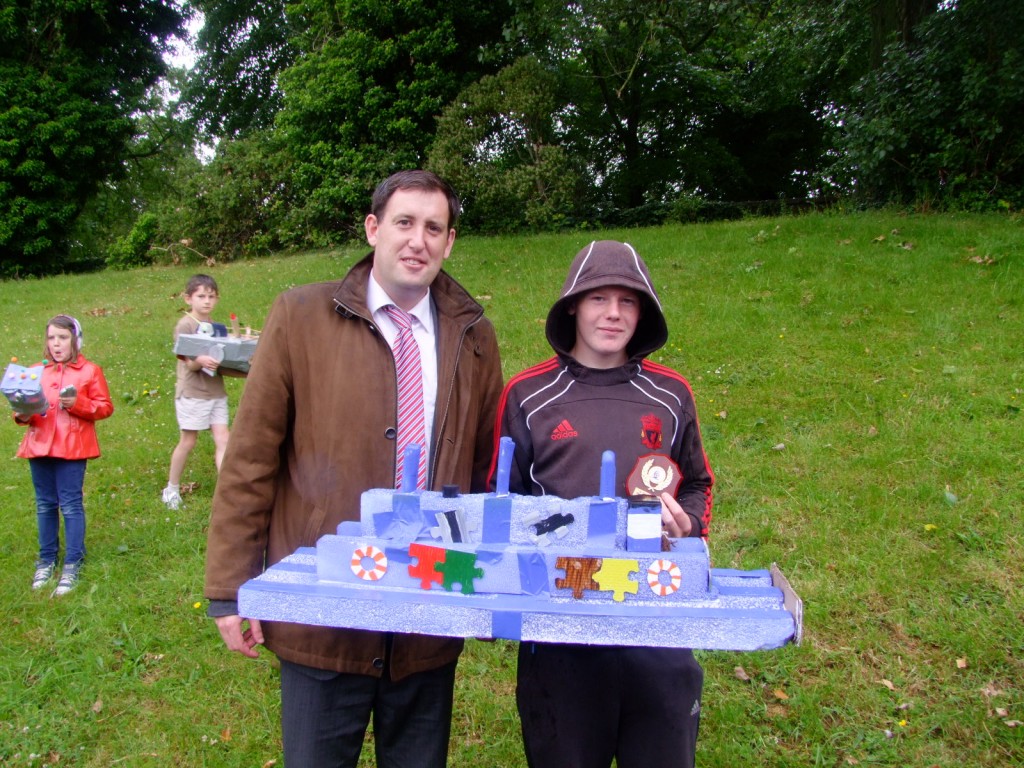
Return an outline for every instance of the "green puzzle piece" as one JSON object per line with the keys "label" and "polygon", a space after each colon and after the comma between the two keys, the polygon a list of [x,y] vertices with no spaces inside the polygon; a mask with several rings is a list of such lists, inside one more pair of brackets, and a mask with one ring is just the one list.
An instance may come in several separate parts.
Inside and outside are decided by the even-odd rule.
{"label": "green puzzle piece", "polygon": [[448,550],[444,562],[435,564],[435,569],[443,575],[443,586],[448,591],[452,591],[455,584],[461,585],[461,594],[475,594],[474,579],[483,577],[484,573],[483,569],[476,567],[477,553]]}

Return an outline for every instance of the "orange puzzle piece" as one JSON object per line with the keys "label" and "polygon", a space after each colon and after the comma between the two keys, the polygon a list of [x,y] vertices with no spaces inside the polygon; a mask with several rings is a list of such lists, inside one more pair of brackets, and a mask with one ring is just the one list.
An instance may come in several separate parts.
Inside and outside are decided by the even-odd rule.
{"label": "orange puzzle piece", "polygon": [[416,543],[411,543],[409,547],[409,554],[417,559],[417,563],[408,565],[408,572],[411,577],[419,579],[421,588],[427,590],[431,589],[432,583],[443,584],[443,575],[436,570],[436,565],[445,562],[446,550],[442,548]]}

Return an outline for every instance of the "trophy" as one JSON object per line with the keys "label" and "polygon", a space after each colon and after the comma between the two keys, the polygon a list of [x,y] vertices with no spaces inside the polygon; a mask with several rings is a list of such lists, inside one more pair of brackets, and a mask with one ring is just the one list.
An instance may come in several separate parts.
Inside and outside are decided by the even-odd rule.
{"label": "trophy", "polygon": [[627,496],[651,497],[657,499],[665,492],[669,492],[674,498],[682,479],[682,474],[678,465],[669,457],[659,454],[648,454],[638,458],[636,463],[626,479],[626,490]]}

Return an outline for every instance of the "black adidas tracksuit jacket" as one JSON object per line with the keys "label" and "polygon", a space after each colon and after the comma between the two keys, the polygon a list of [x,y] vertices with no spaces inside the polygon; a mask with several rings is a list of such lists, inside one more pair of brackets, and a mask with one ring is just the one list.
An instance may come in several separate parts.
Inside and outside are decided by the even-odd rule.
{"label": "black adidas tracksuit jacket", "polygon": [[622,367],[602,370],[584,368],[568,357],[556,357],[522,372],[507,384],[499,409],[501,435],[511,436],[516,443],[509,490],[528,495],[553,495],[565,498],[598,495],[602,452],[612,449],[616,457],[616,496],[631,496],[625,481],[639,460],[651,454],[664,454],[679,464],[683,479],[678,496],[681,506],[693,519],[694,534],[706,536],[711,515],[713,478],[702,447],[693,397],[687,381],[671,369],[646,360],[633,360]]}

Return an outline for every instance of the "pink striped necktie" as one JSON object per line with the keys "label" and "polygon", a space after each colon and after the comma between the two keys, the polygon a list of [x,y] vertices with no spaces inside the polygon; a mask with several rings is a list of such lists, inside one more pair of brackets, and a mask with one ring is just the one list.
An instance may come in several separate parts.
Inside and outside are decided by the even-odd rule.
{"label": "pink striped necktie", "polygon": [[412,330],[412,316],[394,305],[387,305],[382,308],[397,326],[399,331],[393,351],[397,374],[398,402],[398,416],[396,450],[396,487],[401,487],[405,448],[413,443],[421,447],[416,488],[424,490],[426,483],[426,444],[423,389],[420,352]]}

